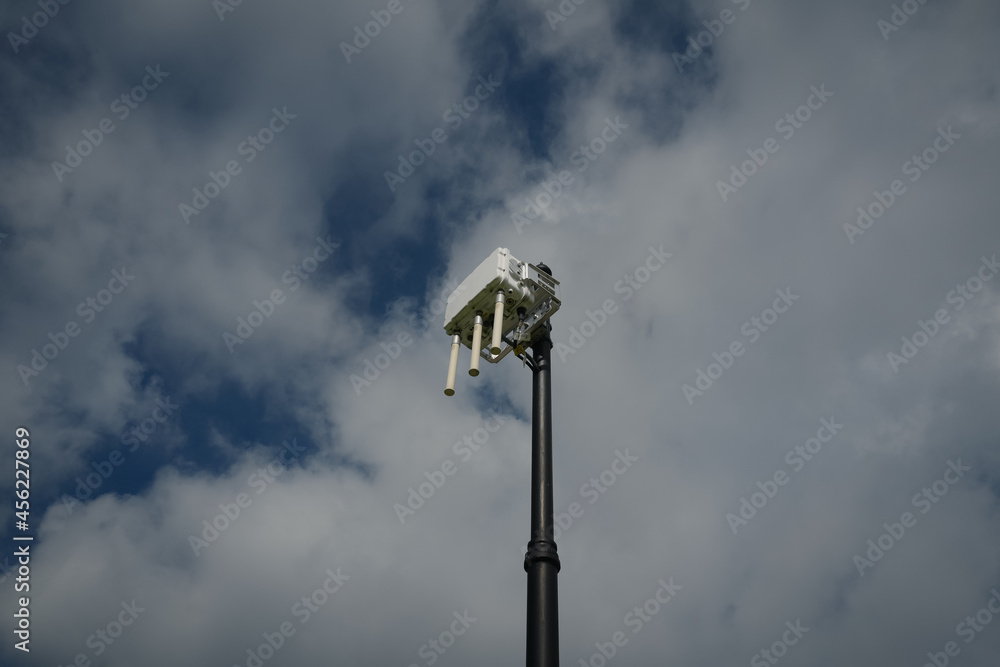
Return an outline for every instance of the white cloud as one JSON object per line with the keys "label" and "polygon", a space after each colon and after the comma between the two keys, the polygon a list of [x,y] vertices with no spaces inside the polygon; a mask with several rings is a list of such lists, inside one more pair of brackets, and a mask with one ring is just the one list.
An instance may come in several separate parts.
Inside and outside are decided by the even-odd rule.
{"label": "white cloud", "polygon": [[[53,503],[32,510],[32,653],[36,662],[69,664],[79,652],[108,665],[239,664],[287,620],[296,628],[267,663],[428,664],[419,650],[466,610],[477,619],[439,664],[507,664],[523,657],[525,580],[520,555],[529,534],[530,371],[512,359],[459,379],[455,398],[442,395],[449,348],[439,315],[423,311],[448,278],[459,281],[496,246],[551,267],[563,290],[552,338],[561,343],[609,298],[618,307],[577,352],[554,364],[555,507],[584,509],[560,537],[561,661],[578,665],[622,627],[630,638],[613,660],[637,664],[748,662],[799,618],[810,630],[784,659],[812,665],[918,663],[957,640],[962,665],[983,664],[998,648],[989,628],[965,644],[955,626],[985,605],[997,581],[995,523],[996,287],[991,283],[897,374],[886,358],[1000,247],[996,228],[996,7],[986,2],[926,3],[886,42],[876,25],[892,5],[749,5],[685,74],[671,59],[682,25],[663,25],[658,51],[631,32],[641,8],[585,3],[553,33],[544,18],[555,2],[498,9],[403,1],[404,10],[348,64],[337,45],[385,5],[242,4],[220,21],[210,3],[70,5],[4,69],[23,107],[10,103],[28,138],[2,160],[0,265],[7,280],[1,360],[10,372],[0,390],[5,428],[31,426],[36,497]],[[182,406],[157,435],[155,473],[130,459],[94,500],[68,514],[57,498],[167,393]],[[490,70],[503,74],[503,86],[394,194],[381,176]],[[57,181],[50,164],[156,62],[172,73],[74,172]],[[831,416],[846,427],[734,536],[725,517],[778,470],[792,471],[784,456]],[[962,137],[851,245],[842,230],[948,125]],[[176,208],[231,159],[241,160],[242,172],[188,226]],[[519,236],[510,219],[561,168],[576,180]],[[71,319],[82,331],[26,388],[15,371]],[[89,324],[75,310],[121,266],[135,267],[136,280]],[[861,578],[852,558],[909,510],[917,523]],[[771,136],[781,147],[724,202],[715,184]],[[231,355],[222,337],[278,287],[288,297]],[[692,406],[680,389],[735,341],[746,349]],[[250,163],[236,147],[285,105],[297,118]],[[912,500],[958,457],[973,469],[924,515]],[[629,127],[582,173],[570,157],[619,114]],[[669,577],[684,588],[637,633],[623,623]],[[281,281],[328,234],[341,245],[298,290]],[[394,508],[447,462],[457,469],[402,526]],[[188,541],[242,493],[252,500],[197,557]],[[789,138],[775,126],[822,84],[835,94]],[[787,287],[802,298],[753,340],[741,329]],[[339,567],[350,578],[303,624],[292,610]],[[359,393],[350,381],[401,332],[414,339]],[[112,623],[131,600],[145,609],[98,658],[87,637]],[[659,246],[673,255],[628,298],[615,287]],[[251,479],[294,437],[309,449],[263,487]],[[490,407],[507,419],[467,461],[454,445],[483,425]],[[585,491],[625,448],[639,461],[596,497]],[[277,426],[278,438],[238,435],[234,404],[249,422]],[[690,30],[738,3],[718,2],[692,10]],[[550,157],[530,152],[540,136]],[[7,26],[28,9],[8,9]]]}

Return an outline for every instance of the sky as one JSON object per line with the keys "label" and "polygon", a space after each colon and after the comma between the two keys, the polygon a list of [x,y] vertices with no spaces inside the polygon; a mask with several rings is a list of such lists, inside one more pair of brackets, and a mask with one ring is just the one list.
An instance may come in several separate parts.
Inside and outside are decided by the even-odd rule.
{"label": "sky", "polygon": [[1000,233],[1000,4],[986,0],[863,2],[576,0],[315,2],[10,0],[0,7],[0,370],[1,479],[0,582],[4,615],[0,664],[41,666],[510,665],[524,661],[526,589],[523,555],[530,533],[531,370],[512,356],[470,378],[463,347],[455,396],[443,395],[450,348],[442,311],[454,288],[496,248],[553,269],[562,304],[551,320],[555,505],[559,556],[559,640],[562,665],[886,665],[992,667],[1000,650]]}

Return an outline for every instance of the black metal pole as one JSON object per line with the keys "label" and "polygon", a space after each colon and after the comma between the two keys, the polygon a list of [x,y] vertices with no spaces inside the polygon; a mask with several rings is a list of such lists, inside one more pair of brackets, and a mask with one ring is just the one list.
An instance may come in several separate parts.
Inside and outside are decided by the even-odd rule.
{"label": "black metal pole", "polygon": [[544,335],[532,344],[533,363],[531,518],[531,536],[524,562],[524,568],[528,575],[527,598],[527,667],[559,667],[558,636],[558,601],[557,574],[561,568],[554,536],[552,478],[551,363],[552,342],[546,322]]}

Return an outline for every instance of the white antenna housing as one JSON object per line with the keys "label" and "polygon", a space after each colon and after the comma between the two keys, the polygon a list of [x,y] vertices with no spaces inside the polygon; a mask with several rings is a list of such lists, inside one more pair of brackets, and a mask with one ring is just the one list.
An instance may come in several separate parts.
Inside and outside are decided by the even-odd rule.
{"label": "white antenna housing", "polygon": [[[529,346],[534,333],[560,306],[557,281],[534,265],[519,261],[510,254],[506,247],[497,249],[472,272],[449,297],[445,312],[444,329],[451,337],[458,336],[458,342],[474,351],[469,375],[478,375],[478,361],[480,357],[492,363],[497,363],[512,350]],[[451,362],[445,394],[454,395],[455,365]],[[472,294],[467,301],[457,297],[461,294]]]}

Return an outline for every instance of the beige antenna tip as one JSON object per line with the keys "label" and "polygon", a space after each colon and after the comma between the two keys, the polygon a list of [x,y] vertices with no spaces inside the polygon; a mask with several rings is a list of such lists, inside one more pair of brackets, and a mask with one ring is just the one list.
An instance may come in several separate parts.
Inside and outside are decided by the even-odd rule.
{"label": "beige antenna tip", "polygon": [[474,377],[479,375],[479,366],[482,338],[483,320],[481,312],[477,312],[474,322],[474,327],[472,345],[472,357],[469,371],[469,375]]}
{"label": "beige antenna tip", "polygon": [[446,396],[453,396],[455,393],[455,385],[457,370],[459,347],[460,349],[460,333],[455,333],[452,338],[452,342],[446,386],[444,392]]}

